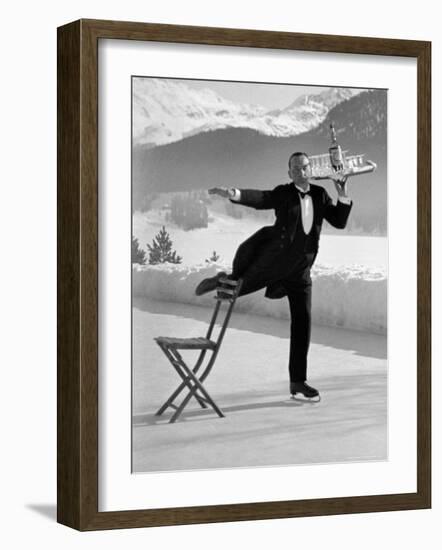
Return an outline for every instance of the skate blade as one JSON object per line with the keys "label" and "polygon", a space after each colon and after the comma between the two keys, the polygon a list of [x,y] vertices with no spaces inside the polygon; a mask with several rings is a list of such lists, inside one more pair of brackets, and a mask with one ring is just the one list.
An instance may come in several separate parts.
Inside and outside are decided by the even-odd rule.
{"label": "skate blade", "polygon": [[313,397],[307,397],[305,396],[301,393],[294,393],[296,394],[291,394],[290,399],[295,401],[309,403],[318,403],[322,400],[320,395]]}

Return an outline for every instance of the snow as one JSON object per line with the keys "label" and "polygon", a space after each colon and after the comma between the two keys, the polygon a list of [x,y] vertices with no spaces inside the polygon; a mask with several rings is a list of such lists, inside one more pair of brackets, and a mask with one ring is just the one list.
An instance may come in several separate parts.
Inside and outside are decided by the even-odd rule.
{"label": "snow", "polygon": [[[320,241],[319,253],[312,271],[313,283],[313,322],[319,324],[368,331],[372,333],[387,334],[387,290],[388,238],[382,237],[322,234]],[[211,296],[196,297],[193,290],[202,279],[213,275],[219,270],[230,272],[234,254],[239,244],[265,224],[262,220],[245,217],[239,220],[211,209],[209,213],[211,220],[208,227],[186,231],[167,221],[166,228],[173,242],[173,248],[183,259],[182,265],[166,264],[159,266],[135,266],[133,272],[133,295],[172,302],[212,307],[213,301]],[[281,319],[289,319],[287,300],[270,300],[264,298],[264,291],[240,298],[237,305],[239,311]],[[133,216],[133,232],[144,250],[165,223],[162,210],[154,209],[146,213],[135,212]],[[205,263],[214,250],[221,257],[216,265]]]}
{"label": "snow", "polygon": [[[141,247],[146,251],[146,243],[150,243],[162,226],[166,225],[167,230],[173,242],[173,247],[183,259],[183,265],[192,266],[203,262],[211,256],[212,251],[216,251],[223,263],[230,265],[239,244],[265,225],[271,225],[273,220],[264,221],[259,219],[245,216],[241,219],[237,219],[222,213],[214,211],[212,206],[209,210],[210,223],[208,227],[185,231],[164,218],[164,213],[157,209],[142,213],[137,211],[133,215],[133,234],[139,241]],[[386,272],[388,260],[388,241],[387,237],[346,235],[347,234],[329,235],[322,233],[320,240],[319,252],[316,260],[318,264],[356,268],[360,266]]]}
{"label": "snow", "polygon": [[[205,308],[135,297],[133,307],[133,468],[135,472],[190,470],[216,468],[261,467],[275,465],[380,461],[387,459],[387,378],[386,337],[328,327],[313,327],[309,358],[308,381],[321,392],[320,404],[290,399],[288,389],[288,368],[289,327],[287,321],[244,314],[235,309],[214,367],[204,386],[226,416],[220,419],[212,409],[201,409],[193,398],[175,424],[168,423],[173,412],[170,408],[160,417],[154,414],[179,384],[180,379],[152,338],[160,335],[188,337],[205,335],[210,315]],[[195,352],[183,352],[186,359]]]}
{"label": "snow", "polygon": [[222,128],[249,128],[266,135],[281,137],[294,136],[316,127],[324,120],[332,107],[362,91],[348,88],[331,88],[316,95],[307,95],[297,100],[285,109],[270,111],[259,105],[235,103],[224,98],[209,88],[198,90],[192,89],[183,82],[170,79],[143,78],[133,79],[133,99],[134,121],[133,136],[135,145],[164,145],[201,132],[211,131]]}
{"label": "snow", "polygon": [[[312,271],[313,286],[312,321],[317,324],[365,331],[380,334],[387,334],[387,279],[384,271],[360,266],[347,267],[343,266],[334,267],[317,264]],[[194,293],[195,288],[202,279],[213,276],[217,271],[230,271],[227,264],[215,263],[190,266],[175,264],[147,265],[145,266],[133,265],[133,296],[174,303],[194,305],[209,308],[213,307],[213,296],[210,294],[198,297]],[[235,306],[237,312],[278,319],[290,319],[287,299],[273,300],[265,299],[263,290],[240,298]]]}

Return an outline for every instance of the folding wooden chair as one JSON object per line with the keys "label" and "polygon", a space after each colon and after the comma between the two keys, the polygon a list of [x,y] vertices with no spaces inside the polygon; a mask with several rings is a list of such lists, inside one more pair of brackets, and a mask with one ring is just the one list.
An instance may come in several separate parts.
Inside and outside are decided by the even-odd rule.
{"label": "folding wooden chair", "polygon": [[[172,423],[176,421],[192,397],[194,397],[202,408],[206,408],[209,404],[221,418],[225,416],[208,393],[203,384],[213,367],[231,316],[235,302],[241,287],[241,280],[237,281],[221,278],[215,294],[216,303],[207,333],[205,337],[188,338],[160,337],[154,338],[182,380],[178,387],[156,413],[159,417],[169,407],[176,410],[169,422]],[[201,350],[193,368],[189,367],[178,350]],[[215,324],[221,310],[224,310],[224,319],[221,324],[217,338],[213,339]],[[174,402],[184,390],[189,390],[178,406]],[[221,306],[222,302],[227,304],[226,309]],[[207,352],[212,354],[206,359]],[[206,365],[202,366],[206,360]]]}

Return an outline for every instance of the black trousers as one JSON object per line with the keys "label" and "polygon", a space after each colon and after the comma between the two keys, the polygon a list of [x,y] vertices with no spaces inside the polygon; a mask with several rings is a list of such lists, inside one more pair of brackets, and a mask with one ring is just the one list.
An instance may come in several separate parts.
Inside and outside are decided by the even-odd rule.
{"label": "black trousers", "polygon": [[[261,244],[255,235],[243,243],[238,249],[233,262],[232,279],[243,278],[243,284],[241,289],[240,296],[259,290],[275,282],[280,283],[284,290],[289,302],[291,319],[290,334],[289,373],[290,382],[301,382],[307,380],[307,359],[311,336],[311,316],[312,288],[310,271],[316,256],[316,252],[308,253],[301,252],[295,246],[286,254],[284,263],[277,261],[273,262],[261,252],[259,245]],[[261,254],[257,253],[259,249]]]}
{"label": "black trousers", "polygon": [[310,344],[311,334],[311,313],[312,285],[298,282],[288,281],[284,281],[284,285],[287,291],[287,295],[289,302],[291,318],[290,337],[289,372],[290,382],[304,382],[307,378],[307,358]]}

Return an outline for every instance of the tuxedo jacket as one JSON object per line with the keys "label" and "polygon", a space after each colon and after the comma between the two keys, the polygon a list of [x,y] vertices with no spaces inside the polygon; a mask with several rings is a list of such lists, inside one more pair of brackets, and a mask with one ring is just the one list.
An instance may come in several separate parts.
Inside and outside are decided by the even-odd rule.
{"label": "tuxedo jacket", "polygon": [[244,277],[243,286],[246,294],[267,286],[266,297],[281,297],[280,289],[274,296],[274,283],[287,277],[293,265],[295,253],[297,261],[303,261],[309,278],[309,270],[317,255],[323,220],[327,220],[335,228],[345,228],[352,206],[339,201],[335,205],[325,188],[310,183],[310,193],[313,205],[313,224],[308,235],[304,234],[301,206],[298,191],[293,183],[278,186],[271,190],[240,189],[240,199],[232,202],[257,209],[274,209],[276,218],[273,226],[265,226],[240,245],[233,263],[233,274],[235,278]]}

